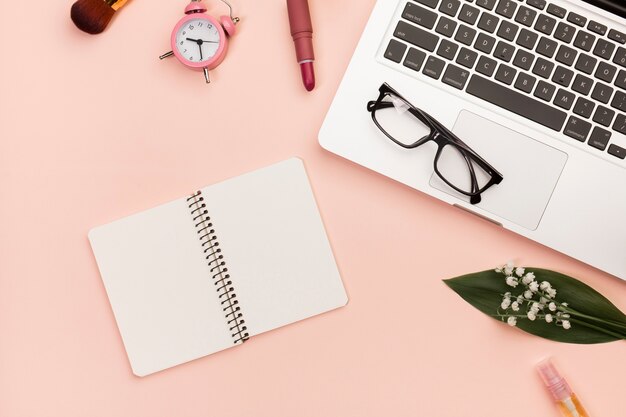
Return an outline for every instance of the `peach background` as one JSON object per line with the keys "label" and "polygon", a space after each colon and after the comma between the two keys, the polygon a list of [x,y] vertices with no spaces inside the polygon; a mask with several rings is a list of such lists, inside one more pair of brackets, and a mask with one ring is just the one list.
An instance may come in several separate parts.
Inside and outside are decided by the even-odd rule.
{"label": "peach background", "polygon": [[[1,417],[90,416],[272,416],[548,416],[558,416],[532,368],[544,355],[554,355],[593,416],[626,416],[626,404],[622,400],[626,369],[626,342],[592,346],[562,345],[530,337],[484,317],[446,288],[441,279],[488,268],[512,258],[523,264],[553,268],[580,278],[607,295],[626,311],[626,284],[583,264],[411,190],[322,150],[317,143],[316,134],[375,0],[312,1],[319,87],[309,95],[302,88],[288,31],[284,0],[232,0],[242,20],[226,60],[213,74],[213,84],[205,86],[201,74],[188,71],[173,60],[159,62],[155,57],[168,50],[169,32],[186,4],[184,0],[161,2],[133,0],[117,15],[106,33],[93,37],[78,32],[69,20],[70,1],[4,2],[0,20],[2,47],[0,73],[0,413]],[[296,155],[304,158],[351,301],[346,308],[255,338],[245,345],[142,379],[132,375],[86,236],[88,229],[186,194],[195,188]],[[211,0],[211,9],[221,14],[224,9]]]}

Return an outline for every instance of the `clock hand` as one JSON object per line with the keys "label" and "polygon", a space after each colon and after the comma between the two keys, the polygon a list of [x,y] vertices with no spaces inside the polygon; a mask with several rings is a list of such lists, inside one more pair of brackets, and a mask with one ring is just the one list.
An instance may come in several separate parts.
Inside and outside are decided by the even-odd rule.
{"label": "clock hand", "polygon": [[219,43],[219,41],[208,41],[200,39],[198,39],[186,38],[186,40],[195,42],[199,44],[206,43]]}
{"label": "clock hand", "polygon": [[200,43],[198,43],[198,45],[200,52],[200,59],[202,62],[203,58],[202,49],[202,44]]}

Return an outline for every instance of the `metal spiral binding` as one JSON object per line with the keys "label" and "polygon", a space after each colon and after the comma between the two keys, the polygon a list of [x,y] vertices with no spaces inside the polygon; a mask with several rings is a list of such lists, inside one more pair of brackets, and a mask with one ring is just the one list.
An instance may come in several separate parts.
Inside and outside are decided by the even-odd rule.
{"label": "metal spiral binding", "polygon": [[207,209],[201,190],[187,198],[188,206],[208,264],[219,299],[235,344],[242,343],[249,339],[249,334],[245,325],[245,321],[235,293],[221,249]]}

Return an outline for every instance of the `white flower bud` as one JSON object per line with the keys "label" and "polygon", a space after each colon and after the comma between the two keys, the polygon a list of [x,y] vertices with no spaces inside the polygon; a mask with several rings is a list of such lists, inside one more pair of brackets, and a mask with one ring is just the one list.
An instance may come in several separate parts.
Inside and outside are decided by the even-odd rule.
{"label": "white flower bud", "polygon": [[519,311],[519,303],[516,301],[511,304],[511,307],[514,312],[515,311]]}
{"label": "white flower bud", "polygon": [[540,285],[540,289],[545,291],[546,290],[549,288],[551,288],[551,284],[549,282],[545,281],[543,281]]}
{"label": "white flower bud", "polygon": [[553,316],[550,314],[546,314],[545,316],[545,320],[547,323],[551,323],[553,320]]}
{"label": "white flower bud", "polygon": [[507,310],[510,307],[511,303],[510,299],[506,298],[501,302],[501,306],[500,306],[503,310]]}
{"label": "white flower bud", "polygon": [[517,267],[515,271],[516,274],[520,277],[524,276],[525,268],[521,267]]}
{"label": "white flower bud", "polygon": [[529,289],[533,292],[537,292],[539,288],[539,285],[536,281],[532,281],[528,286]]}
{"label": "white flower bud", "polygon": [[548,306],[549,310],[553,312],[557,310],[556,304],[554,302],[550,302]]}
{"label": "white flower bud", "polygon": [[533,293],[529,290],[528,290],[524,292],[523,296],[527,299],[531,299],[533,297]]}
{"label": "white flower bud", "polygon": [[531,311],[527,313],[527,316],[529,320],[534,321],[536,318],[536,314]]}
{"label": "white flower bud", "polygon": [[513,327],[516,326],[517,322],[517,318],[515,317],[508,317],[507,322],[508,325]]}
{"label": "white flower bud", "polygon": [[518,282],[517,278],[510,276],[509,275],[506,279],[506,284],[514,288],[517,287],[518,283]]}
{"label": "white flower bud", "polygon": [[569,321],[567,320],[563,320],[562,323],[563,328],[566,330],[570,329],[571,327],[571,325]]}

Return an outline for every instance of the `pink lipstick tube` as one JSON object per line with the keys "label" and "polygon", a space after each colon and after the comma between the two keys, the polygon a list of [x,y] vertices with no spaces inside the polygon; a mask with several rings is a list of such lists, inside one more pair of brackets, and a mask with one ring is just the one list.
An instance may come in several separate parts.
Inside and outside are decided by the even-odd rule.
{"label": "pink lipstick tube", "polygon": [[315,80],[313,64],[315,58],[313,49],[312,38],[313,31],[309,9],[307,0],[287,0],[287,6],[289,18],[291,34],[294,42],[297,60],[300,66],[303,82],[307,91],[311,91],[315,85]]}

